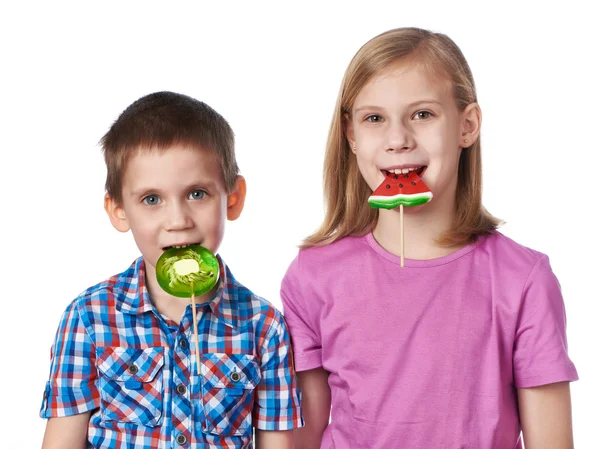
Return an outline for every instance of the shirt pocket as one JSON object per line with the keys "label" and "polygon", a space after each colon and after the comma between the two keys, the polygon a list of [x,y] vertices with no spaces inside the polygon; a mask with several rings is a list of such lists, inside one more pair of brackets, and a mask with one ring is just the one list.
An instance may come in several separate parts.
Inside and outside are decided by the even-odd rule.
{"label": "shirt pocket", "polygon": [[258,364],[254,356],[243,354],[232,354],[213,353],[201,355],[201,364],[202,382],[202,402],[204,415],[203,432],[225,436],[244,435],[251,433],[252,423],[252,412],[254,401],[254,390],[260,380],[260,372]]}
{"label": "shirt pocket", "polygon": [[161,424],[163,412],[164,385],[163,380],[164,348],[158,347],[142,349],[117,347],[99,348],[97,359],[97,367],[100,374],[99,379],[99,386],[101,401],[101,413],[103,421],[131,423],[141,424],[147,426],[157,426]]}

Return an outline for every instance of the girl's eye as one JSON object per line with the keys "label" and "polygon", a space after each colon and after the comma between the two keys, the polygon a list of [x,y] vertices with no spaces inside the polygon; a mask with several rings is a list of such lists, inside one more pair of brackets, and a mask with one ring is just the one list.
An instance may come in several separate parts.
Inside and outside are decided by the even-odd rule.
{"label": "girl's eye", "polygon": [[367,116],[365,120],[371,123],[377,123],[382,121],[383,120],[381,116],[375,114],[373,115]]}
{"label": "girl's eye", "polygon": [[144,197],[142,201],[147,205],[153,206],[159,204],[160,202],[160,198],[156,195],[149,195],[145,197]]}
{"label": "girl's eye", "polygon": [[207,193],[202,190],[195,190],[191,192],[190,193],[188,198],[192,200],[199,200],[204,198],[206,194]]}
{"label": "girl's eye", "polygon": [[433,115],[428,111],[418,111],[413,117],[413,119],[420,120],[426,119],[431,117]]}

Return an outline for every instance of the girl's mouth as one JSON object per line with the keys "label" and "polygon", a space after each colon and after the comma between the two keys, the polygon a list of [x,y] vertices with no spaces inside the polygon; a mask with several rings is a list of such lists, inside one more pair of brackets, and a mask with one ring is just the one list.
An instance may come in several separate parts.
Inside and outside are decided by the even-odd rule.
{"label": "girl's mouth", "polygon": [[427,167],[428,166],[414,166],[416,167],[404,168],[398,168],[387,170],[381,170],[382,174],[387,177],[388,176],[396,174],[407,174],[412,171],[416,171],[417,175],[421,178]]}

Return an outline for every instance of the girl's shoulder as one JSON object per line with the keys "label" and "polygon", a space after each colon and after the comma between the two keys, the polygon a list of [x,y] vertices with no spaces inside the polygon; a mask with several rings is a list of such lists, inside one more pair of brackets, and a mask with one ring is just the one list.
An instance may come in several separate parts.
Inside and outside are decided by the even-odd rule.
{"label": "girl's shoulder", "polygon": [[288,268],[287,275],[312,276],[320,274],[322,276],[326,272],[348,263],[353,259],[364,257],[364,252],[369,249],[365,236],[349,236],[328,244],[320,246],[316,246],[300,249]]}
{"label": "girl's shoulder", "polygon": [[541,258],[547,258],[546,254],[519,243],[499,231],[494,232],[482,238],[481,244],[477,248],[478,251],[488,254],[498,261],[508,263],[514,266],[522,265],[531,267],[537,263]]}
{"label": "girl's shoulder", "polygon": [[297,258],[302,260],[302,263],[315,264],[326,264],[350,257],[354,257],[369,247],[365,236],[347,236],[331,243],[321,246],[316,246],[300,249]]}

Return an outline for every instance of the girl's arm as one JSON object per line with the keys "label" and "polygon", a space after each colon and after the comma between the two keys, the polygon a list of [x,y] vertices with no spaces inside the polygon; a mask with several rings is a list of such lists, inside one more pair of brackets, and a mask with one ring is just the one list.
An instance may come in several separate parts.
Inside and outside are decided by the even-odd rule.
{"label": "girl's arm", "polygon": [[518,394],[520,417],[526,449],[573,449],[573,443],[570,390],[568,382],[561,382],[538,387],[518,389]]}
{"label": "girl's arm", "polygon": [[299,387],[302,393],[302,400],[301,405],[305,424],[303,428],[294,430],[294,435],[295,449],[320,449],[323,433],[329,422],[331,407],[331,393],[328,381],[329,373],[322,368],[317,368],[311,370],[298,372],[297,375]]}
{"label": "girl's arm", "polygon": [[255,429],[255,435],[256,449],[294,449],[293,436],[293,431],[290,430],[286,431],[270,431]]}
{"label": "girl's arm", "polygon": [[50,418],[47,423],[44,437],[42,445],[42,449],[62,449],[66,448],[73,449],[85,449],[87,446],[87,430],[91,412],[88,412],[66,417]]}

